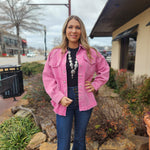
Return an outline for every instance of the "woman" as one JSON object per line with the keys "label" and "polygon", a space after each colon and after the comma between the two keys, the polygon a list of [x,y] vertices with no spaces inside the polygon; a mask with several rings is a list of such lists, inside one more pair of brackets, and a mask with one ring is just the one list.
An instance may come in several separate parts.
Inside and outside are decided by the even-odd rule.
{"label": "woman", "polygon": [[[89,46],[87,37],[84,25],[80,18],[76,16],[70,16],[64,24],[62,32],[62,42],[60,46],[52,50],[49,55],[43,71],[43,81],[45,89],[51,98],[51,102],[54,108],[54,111],[56,114],[57,134],[58,142],[57,150],[70,150],[70,138],[71,134],[72,124],[74,121],[74,137],[73,150],[86,150],[85,138],[86,128],[92,112],[92,108],[97,105],[96,101],[94,97],[93,92],[98,90],[100,87],[106,83],[109,77],[109,67],[106,61],[102,55],[93,49]],[[95,72],[96,72],[96,76],[93,82],[91,81]]]}

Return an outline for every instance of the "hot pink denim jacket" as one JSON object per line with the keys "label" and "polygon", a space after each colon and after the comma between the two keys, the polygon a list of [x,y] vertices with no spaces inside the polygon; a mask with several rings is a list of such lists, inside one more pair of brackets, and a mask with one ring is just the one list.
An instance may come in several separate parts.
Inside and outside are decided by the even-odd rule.
{"label": "hot pink denim jacket", "polygon": [[[78,83],[79,109],[80,111],[84,111],[89,109],[92,108],[97,105],[97,103],[93,94],[93,92],[87,92],[87,89],[85,89],[85,81],[91,81],[95,72],[97,74],[92,84],[96,91],[97,90],[108,81],[109,77],[109,67],[106,61],[102,55],[98,52],[97,52],[93,49],[91,49],[91,55],[92,57],[91,62],[87,56],[85,48],[81,45],[80,45],[78,51],[76,55],[76,58],[78,62]],[[66,62],[67,50],[65,54],[61,54],[61,49],[55,49],[50,52],[43,71],[43,81],[45,89],[48,94],[51,98],[51,102],[54,108],[54,112],[59,115],[66,116],[66,111],[67,107],[65,107],[60,104],[60,100],[65,96],[67,97],[67,79]]]}

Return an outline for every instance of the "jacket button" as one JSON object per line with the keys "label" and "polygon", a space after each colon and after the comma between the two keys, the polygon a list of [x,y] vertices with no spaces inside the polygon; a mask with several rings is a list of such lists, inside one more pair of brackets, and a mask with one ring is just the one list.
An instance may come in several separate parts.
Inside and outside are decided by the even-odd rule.
{"label": "jacket button", "polygon": [[66,83],[66,81],[63,82]]}

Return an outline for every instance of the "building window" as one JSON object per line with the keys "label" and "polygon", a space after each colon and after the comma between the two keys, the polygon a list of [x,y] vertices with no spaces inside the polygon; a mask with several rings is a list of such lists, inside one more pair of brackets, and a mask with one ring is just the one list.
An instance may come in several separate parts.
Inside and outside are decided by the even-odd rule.
{"label": "building window", "polygon": [[18,44],[18,41],[16,40],[14,40],[15,44],[16,48]]}
{"label": "building window", "polygon": [[130,36],[132,37],[122,38],[121,40],[121,44],[120,59],[120,69],[127,69],[129,71],[134,72],[135,61],[136,57],[136,38],[138,37],[134,36]]}

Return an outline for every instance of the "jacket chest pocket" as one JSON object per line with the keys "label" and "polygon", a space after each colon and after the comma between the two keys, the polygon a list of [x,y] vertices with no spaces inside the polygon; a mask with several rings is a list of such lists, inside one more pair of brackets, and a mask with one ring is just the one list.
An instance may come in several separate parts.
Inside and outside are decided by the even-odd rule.
{"label": "jacket chest pocket", "polygon": [[51,60],[50,59],[49,66],[53,68],[58,68],[60,65],[60,61],[56,61],[58,60],[54,61],[56,60]]}
{"label": "jacket chest pocket", "polygon": [[90,60],[88,60],[90,59],[86,56],[83,57],[83,61],[85,68],[85,73],[91,76],[95,73],[96,65],[96,60],[94,58]]}
{"label": "jacket chest pocket", "polygon": [[52,71],[54,76],[57,78],[59,78],[59,77],[61,73],[61,63],[60,65],[61,61],[62,60],[58,60],[53,58],[49,61],[49,65]]}

